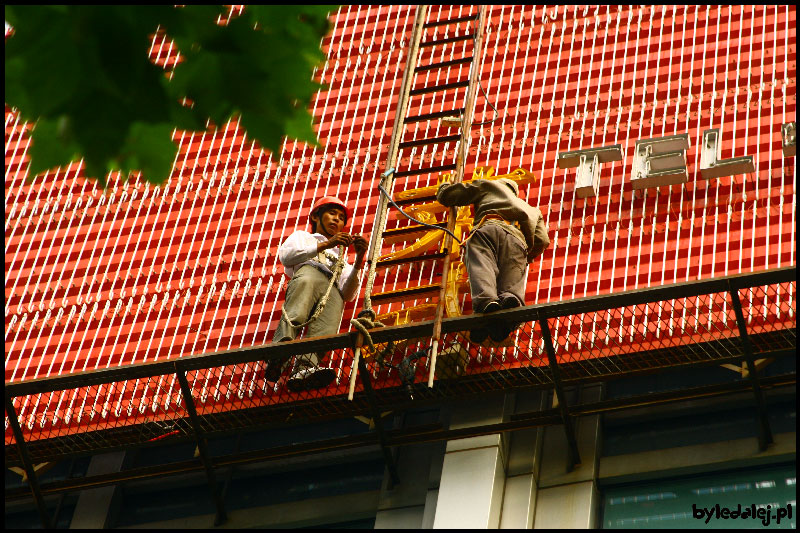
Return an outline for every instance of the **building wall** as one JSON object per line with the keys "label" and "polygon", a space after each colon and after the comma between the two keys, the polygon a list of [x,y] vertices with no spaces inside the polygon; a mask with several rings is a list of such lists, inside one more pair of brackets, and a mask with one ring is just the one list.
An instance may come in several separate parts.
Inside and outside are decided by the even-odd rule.
{"label": "building wall", "polygon": [[[582,417],[575,426],[582,465],[567,471],[564,430],[558,425],[468,439],[405,446],[394,449],[401,483],[391,484],[377,446],[239,466],[217,471],[228,517],[220,527],[328,527],[421,529],[458,527],[465,522],[472,528],[523,529],[684,526],[706,525],[692,515],[692,504],[708,508],[718,504],[733,510],[738,506],[796,507],[796,396],[792,390],[767,397],[776,443],[759,452],[755,420],[748,415],[753,403],[752,394],[656,406],[609,415]],[[59,502],[59,496],[46,498],[52,517],[59,505],[59,527],[159,528],[211,528],[215,521],[212,501],[205,475],[199,473],[138,481],[71,494]],[[438,409],[416,410],[392,417],[397,428],[440,421],[452,428],[507,419],[509,415],[549,407],[553,396],[539,391],[520,391]],[[66,472],[61,464],[44,475],[45,480],[118,469],[122,461],[126,469],[191,458],[192,445],[167,445],[98,456]],[[285,430],[254,432],[239,438],[213,439],[209,444],[218,451],[241,445],[249,448],[285,438],[303,441],[368,430],[365,424],[352,420]],[[661,448],[632,444],[623,451],[608,444],[621,433],[621,419],[633,424],[673,419],[667,430],[678,435]],[[33,502],[6,504],[6,526],[35,527],[40,523]],[[610,392],[599,385],[568,390],[571,401],[593,401]],[[710,526],[753,527],[753,520],[712,519]],[[699,442],[689,434],[702,432],[708,416],[729,424],[719,424]],[[629,388],[648,387],[647,380],[633,378],[623,385]],[[790,425],[776,422],[783,403],[789,415]],[[726,414],[733,406],[741,410],[738,419]],[[791,520],[783,520],[782,528],[796,523],[796,509]],[[711,381],[713,370],[701,373],[703,380]]]}
{"label": "building wall", "polygon": [[[795,264],[795,161],[781,152],[781,124],[796,119],[796,8],[789,6],[491,6],[482,60],[476,118],[466,169],[492,165],[499,174],[525,167],[538,175],[538,182],[520,191],[524,198],[542,209],[553,244],[528,272],[527,303],[548,302]],[[334,32],[322,43],[329,60],[318,69],[318,78],[330,86],[312,104],[323,149],[287,141],[279,155],[258,150],[235,122],[202,132],[175,132],[179,152],[170,181],[158,188],[112,176],[108,191],[98,190],[78,163],[25,183],[29,125],[6,107],[5,268],[6,382],[258,345],[269,342],[279,318],[287,281],[275,252],[280,242],[296,229],[305,229],[304,217],[316,197],[338,194],[354,209],[347,231],[369,234],[378,198],[377,184],[391,131],[414,9],[407,6],[344,6],[331,16]],[[688,133],[687,184],[634,193],[631,183],[635,141],[684,133]],[[625,158],[601,167],[598,197],[585,200],[575,198],[575,171],[557,168],[557,157],[562,151],[621,144]],[[721,159],[752,155],[755,172],[709,180],[701,179],[699,167],[703,131],[721,128]],[[38,421],[57,426],[67,422],[52,415],[64,407],[57,396],[15,399],[15,406],[30,428]],[[401,152],[398,170],[451,162],[456,148],[453,142],[436,152],[421,147]],[[412,99],[411,115],[456,107],[464,97],[448,91]],[[464,66],[418,76],[416,87],[465,79]],[[180,57],[169,41],[155,35],[151,55],[159,64],[172,65]],[[460,57],[470,45],[461,43],[423,52],[422,64]],[[435,271],[430,267],[417,279],[378,277],[378,290],[431,280]],[[408,127],[407,140],[445,134],[436,121]],[[473,12],[466,6],[435,6],[428,20],[453,18]],[[435,184],[438,174],[405,179],[396,190]],[[360,306],[362,296],[345,310],[342,330]],[[454,34],[441,27],[429,39]],[[96,397],[90,410],[99,410],[104,398]]]}

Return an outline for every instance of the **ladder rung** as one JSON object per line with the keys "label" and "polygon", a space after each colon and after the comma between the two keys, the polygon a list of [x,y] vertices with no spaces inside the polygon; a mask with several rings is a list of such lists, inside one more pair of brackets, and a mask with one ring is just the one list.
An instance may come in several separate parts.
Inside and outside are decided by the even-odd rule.
{"label": "ladder rung", "polygon": [[436,284],[402,289],[395,291],[390,291],[374,294],[371,297],[372,304],[377,305],[403,301],[410,301],[434,296],[439,294],[441,290],[441,285]]}
{"label": "ladder rung", "polygon": [[423,28],[429,28],[444,25],[450,24],[454,24],[467,21],[473,21],[478,19],[478,15],[470,15],[466,16],[460,17],[459,18],[439,20],[440,21],[429,22],[424,24]]}
{"label": "ladder rung", "polygon": [[473,60],[472,56],[459,59],[437,63],[434,63],[422,66],[415,67],[415,72],[420,72],[462,64],[471,64]]}
{"label": "ladder rung", "polygon": [[413,263],[428,260],[440,260],[445,258],[448,254],[446,253],[436,253],[434,254],[428,254],[405,258],[386,260],[379,260],[376,264],[376,268],[383,268],[397,265]]}
{"label": "ladder rung", "polygon": [[443,143],[448,142],[456,141],[460,140],[461,136],[459,135],[450,135],[452,136],[447,136],[432,138],[415,140],[411,141],[401,142],[398,147],[401,149],[429,144]]}
{"label": "ladder rung", "polygon": [[383,232],[382,236],[384,244],[393,244],[397,242],[405,242],[411,240],[416,240],[431,230],[431,228],[422,225],[416,224],[414,225],[398,228],[389,229]]}
{"label": "ladder rung", "polygon": [[456,165],[454,162],[453,164],[445,165],[434,167],[415,169],[406,170],[406,171],[395,172],[394,177],[399,178],[409,176],[419,175],[437,172],[452,170],[456,170]]}
{"label": "ladder rung", "polygon": [[448,111],[444,111],[407,117],[404,121],[406,123],[412,123],[441,118],[452,116],[461,117],[464,111],[464,108],[459,108]]}
{"label": "ladder rung", "polygon": [[[430,203],[425,204],[426,208],[425,207],[425,211],[433,215],[437,215],[448,212],[448,208],[437,202],[430,200]],[[394,212],[394,218],[399,222],[405,220],[407,220],[405,216],[398,212]]]}
{"label": "ladder rung", "polygon": [[408,94],[412,96],[434,92],[443,91],[451,89],[464,87],[468,87],[469,83],[469,79],[464,81],[456,82],[442,85],[429,87],[425,87],[418,89],[411,90]]}
{"label": "ladder rung", "polygon": [[441,44],[445,44],[450,43],[472,39],[476,36],[473,34],[469,34],[467,35],[453,37],[431,41],[419,43],[420,48],[429,47]]}
{"label": "ladder rung", "polygon": [[415,197],[411,198],[401,199],[394,199],[395,203],[400,206],[429,203],[436,201],[436,192],[422,196]]}

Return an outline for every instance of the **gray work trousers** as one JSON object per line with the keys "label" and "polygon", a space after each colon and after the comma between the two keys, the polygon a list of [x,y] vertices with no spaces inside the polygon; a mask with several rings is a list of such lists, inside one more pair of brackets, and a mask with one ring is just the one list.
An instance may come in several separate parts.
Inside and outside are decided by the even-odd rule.
{"label": "gray work trousers", "polygon": [[[282,316],[273,339],[273,343],[294,340],[299,332],[298,328],[291,327],[287,317],[295,324],[304,323],[311,317],[328,286],[330,278],[316,268],[310,265],[305,265],[296,271],[287,286]],[[337,334],[343,313],[344,303],[338,288],[334,286],[331,291],[327,302],[320,316],[308,325],[306,337],[312,337]],[[324,354],[313,353],[297,356],[298,362],[295,366],[318,366]]]}
{"label": "gray work trousers", "polygon": [[474,311],[481,312],[488,303],[513,295],[524,305],[525,301],[525,271],[527,264],[526,245],[508,229],[500,224],[484,224],[472,233],[466,245],[464,259],[468,274]]}

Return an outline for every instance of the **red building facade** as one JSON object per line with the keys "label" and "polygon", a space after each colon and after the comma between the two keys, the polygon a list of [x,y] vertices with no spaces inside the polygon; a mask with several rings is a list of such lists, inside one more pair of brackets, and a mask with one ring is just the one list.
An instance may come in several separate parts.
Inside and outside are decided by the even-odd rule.
{"label": "red building facade", "polygon": [[[528,272],[527,304],[542,303],[795,265],[796,159],[783,152],[782,125],[796,120],[796,7],[760,6],[491,6],[482,54],[481,84],[466,171],[489,165],[500,175],[522,167],[538,175],[538,182],[522,188],[521,195],[544,212],[552,244]],[[390,138],[415,10],[406,6],[345,6],[331,16],[334,32],[322,43],[328,57],[317,77],[330,88],[319,93],[312,107],[323,149],[287,140],[279,155],[257,149],[236,122],[203,132],[175,132],[179,149],[171,179],[161,188],[112,176],[105,192],[84,178],[80,164],[56,170],[27,184],[28,125],[6,106],[5,257],[5,379],[7,383],[261,345],[270,342],[279,319],[287,281],[276,255],[277,246],[296,229],[305,229],[306,212],[317,197],[336,194],[354,209],[347,231],[370,235],[378,199],[378,182]],[[636,142],[686,134],[686,183],[634,190]],[[28,429],[71,425],[64,413],[80,402],[90,419],[127,416],[102,390],[93,396],[45,395],[15,398],[14,405]],[[558,168],[559,153],[621,144],[622,160],[601,165],[596,196],[580,199],[575,192],[576,170]],[[705,179],[701,173],[704,131],[719,129],[720,160],[752,156],[753,171]],[[456,142],[434,152],[422,146],[401,151],[398,168],[409,169],[453,162]],[[408,113],[423,114],[458,107],[464,95],[455,91],[414,96]],[[415,88],[466,80],[468,66],[418,74]],[[461,57],[468,45],[456,43],[423,51],[421,65]],[[788,303],[790,321],[795,297],[793,284],[748,313],[769,314]],[[154,36],[151,57],[169,69],[180,54],[161,36]],[[435,120],[409,126],[404,140],[441,136],[447,131]],[[475,14],[476,6],[435,7],[428,14],[430,22]],[[436,184],[438,173],[403,181],[404,189]],[[430,39],[466,33],[469,27],[429,30]],[[361,306],[363,294],[345,309],[342,332]],[[379,277],[376,291],[395,287],[397,279],[389,275]],[[658,330],[680,335],[670,318],[657,324]],[[134,399],[145,405],[151,392],[137,386]],[[435,273],[423,268],[418,283],[429,283]]]}

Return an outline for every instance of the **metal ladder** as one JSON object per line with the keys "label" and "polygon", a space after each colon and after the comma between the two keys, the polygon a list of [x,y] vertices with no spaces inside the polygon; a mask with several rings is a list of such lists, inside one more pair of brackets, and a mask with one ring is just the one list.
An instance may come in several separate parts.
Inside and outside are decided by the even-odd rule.
{"label": "metal ladder", "polygon": [[[425,23],[429,6],[419,6],[413,29],[388,152],[385,165],[386,170],[381,177],[380,186],[392,196],[395,178],[451,171],[453,183],[460,183],[463,177],[481,65],[481,52],[486,21],[486,6],[479,6],[477,14],[446,20]],[[425,228],[417,225],[386,231],[389,201],[381,192],[369,247],[367,281],[363,310],[371,310],[373,302],[378,305],[439,295],[435,313],[429,369],[428,387],[432,387],[443,318],[447,274],[450,268],[452,240],[450,233],[445,234],[441,253],[382,262],[378,260],[384,238],[406,239]],[[372,294],[376,269],[429,259],[442,261],[442,282],[434,284]],[[455,162],[450,164],[414,169],[396,170],[400,150],[426,145],[442,144],[459,140]],[[410,97],[461,88],[466,88],[465,107],[407,117]],[[460,134],[423,139],[403,140],[406,124],[443,119],[450,116],[461,117]],[[417,66],[420,49],[469,40],[473,41],[472,55],[452,60]],[[412,88],[416,74],[454,66],[470,64],[467,80],[426,87]],[[427,28],[476,22],[473,33],[449,38],[421,41]],[[356,377],[361,360],[361,346],[364,339],[359,332],[350,378],[349,400],[353,398]],[[399,206],[435,201],[434,192],[424,196],[395,201]],[[447,209],[447,230],[454,232],[457,208]]]}

